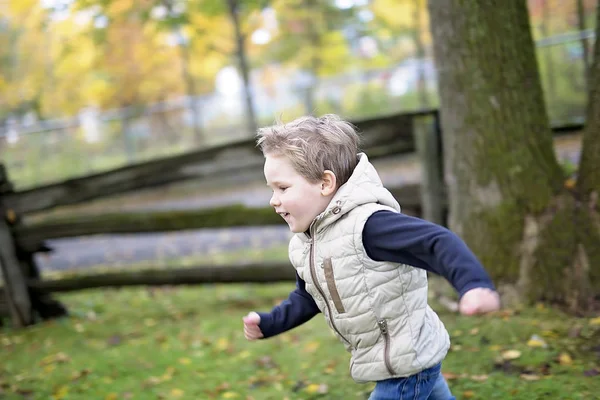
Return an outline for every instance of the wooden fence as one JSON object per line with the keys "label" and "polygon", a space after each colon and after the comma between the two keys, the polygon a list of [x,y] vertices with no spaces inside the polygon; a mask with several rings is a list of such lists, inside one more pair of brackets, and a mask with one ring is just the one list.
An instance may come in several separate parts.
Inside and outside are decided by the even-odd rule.
{"label": "wooden fence", "polygon": [[[224,207],[220,209],[159,212],[124,212],[61,218],[37,223],[24,223],[23,216],[124,193],[190,180],[229,182],[234,185],[250,176],[256,176],[262,169],[263,159],[252,138],[244,140],[170,157],[132,165],[92,175],[21,191],[14,191],[6,173],[0,164],[0,213],[5,217],[0,219],[0,263],[4,285],[0,298],[0,321],[3,314],[9,315],[16,326],[25,326],[33,323],[37,317],[50,318],[66,314],[64,307],[50,297],[49,293],[105,286],[191,284],[211,282],[269,282],[294,279],[293,270],[287,265],[277,264],[192,268],[164,271],[124,272],[53,281],[42,281],[32,254],[46,249],[44,241],[52,238],[81,236],[97,234],[153,232],[228,226],[280,224],[281,220],[270,208],[252,209],[239,206]],[[445,204],[441,152],[442,144],[437,110],[433,110],[352,122],[362,131],[362,147],[372,160],[399,155],[399,164],[403,154],[416,152],[421,162],[421,180],[419,185],[407,185],[390,188],[402,206],[434,222],[443,223]],[[555,134],[570,133],[580,130],[581,126],[555,128]]]}

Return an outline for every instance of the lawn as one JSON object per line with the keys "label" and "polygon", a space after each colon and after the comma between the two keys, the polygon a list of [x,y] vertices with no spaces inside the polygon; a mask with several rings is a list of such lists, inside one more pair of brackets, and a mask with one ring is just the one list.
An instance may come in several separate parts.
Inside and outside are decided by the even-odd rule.
{"label": "lawn", "polygon": [[[284,298],[294,283],[265,285],[212,285],[192,287],[142,288],[92,290],[58,296],[72,312],[69,318],[42,323],[24,330],[0,329],[0,399],[276,399],[365,399],[373,385],[354,384],[348,373],[349,356],[329,331],[321,316],[292,331],[269,340],[249,342],[243,338],[241,317],[251,310],[266,310]],[[457,399],[600,399],[600,318],[577,319],[541,306],[518,310],[514,309],[482,317],[464,317],[446,311],[434,303],[451,334],[453,345],[443,368]],[[434,279],[432,286],[446,285]]]}

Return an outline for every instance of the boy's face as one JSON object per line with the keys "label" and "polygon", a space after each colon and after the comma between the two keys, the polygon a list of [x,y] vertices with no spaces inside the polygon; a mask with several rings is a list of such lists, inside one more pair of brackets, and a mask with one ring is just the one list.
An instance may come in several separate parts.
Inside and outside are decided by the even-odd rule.
{"label": "boy's face", "polygon": [[310,182],[298,173],[287,158],[283,156],[267,154],[265,157],[264,172],[267,184],[274,192],[269,204],[281,215],[288,224],[292,232],[299,233],[307,231],[314,218],[325,210],[334,194],[328,187],[328,182],[325,180],[314,183]]}

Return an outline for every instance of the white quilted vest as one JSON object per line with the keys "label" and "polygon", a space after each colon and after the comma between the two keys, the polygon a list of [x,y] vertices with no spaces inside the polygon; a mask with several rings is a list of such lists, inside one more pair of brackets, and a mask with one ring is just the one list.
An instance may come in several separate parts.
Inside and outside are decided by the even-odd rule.
{"label": "white quilted vest", "polygon": [[364,154],[359,154],[360,160],[353,174],[347,183],[340,187],[327,209],[312,222],[309,234],[295,234],[290,243],[290,259],[299,276],[306,282],[306,290],[310,293],[335,334],[351,353],[350,374],[356,382],[364,382],[409,376],[435,365],[444,359],[450,344],[448,333],[437,315],[427,304],[427,280],[426,271],[403,264],[373,261],[367,255],[362,242],[363,227],[370,215],[379,210],[392,210],[400,213],[400,207],[390,192],[383,187],[377,173]]}

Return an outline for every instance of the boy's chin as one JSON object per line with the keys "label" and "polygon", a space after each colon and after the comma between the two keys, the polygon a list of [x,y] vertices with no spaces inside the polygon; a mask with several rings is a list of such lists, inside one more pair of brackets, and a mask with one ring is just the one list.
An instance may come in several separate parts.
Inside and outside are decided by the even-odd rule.
{"label": "boy's chin", "polygon": [[294,233],[303,233],[307,231],[308,229],[308,227],[304,228],[301,226],[294,224],[288,224],[289,227],[291,232]]}

